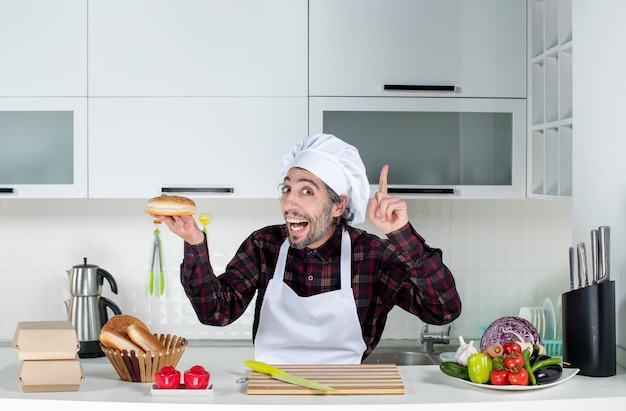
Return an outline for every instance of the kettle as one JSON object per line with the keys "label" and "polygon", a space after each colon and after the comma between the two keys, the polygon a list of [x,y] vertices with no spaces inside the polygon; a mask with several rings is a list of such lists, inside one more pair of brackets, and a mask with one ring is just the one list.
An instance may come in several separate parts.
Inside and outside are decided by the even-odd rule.
{"label": "kettle", "polygon": [[116,282],[111,274],[107,271],[95,265],[87,264],[87,258],[83,258],[84,263],[81,265],[75,265],[72,269],[67,271],[69,278],[71,296],[86,296],[101,295],[104,279],[106,279],[110,285],[111,289],[114,294],[118,292]]}
{"label": "kettle", "polygon": [[71,299],[65,301],[69,320],[76,330],[80,346],[78,354],[81,358],[99,357],[104,355],[100,347],[99,338],[102,327],[108,320],[108,308],[116,315],[121,314],[121,309],[109,299],[101,296],[104,279],[109,283],[113,293],[117,294],[117,284],[111,274],[95,265],[87,264],[88,259],[84,258],[84,264],[75,266],[70,270],[68,270]]}

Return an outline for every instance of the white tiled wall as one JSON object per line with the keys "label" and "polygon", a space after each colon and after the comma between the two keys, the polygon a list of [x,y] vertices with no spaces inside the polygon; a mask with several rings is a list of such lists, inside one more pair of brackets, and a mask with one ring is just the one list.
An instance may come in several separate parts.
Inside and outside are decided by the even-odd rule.
{"label": "white tiled wall", "polygon": [[[123,312],[137,316],[147,322],[155,332],[173,333],[191,338],[251,339],[252,310],[228,327],[210,327],[199,324],[178,282],[178,270],[182,255],[182,240],[168,232],[167,227],[161,229],[166,275],[166,290],[163,296],[148,295],[148,281],[154,228],[151,220],[143,211],[145,200],[0,200],[0,340],[11,340],[18,321],[67,319],[64,301],[69,298],[67,271],[87,257],[89,262],[109,271],[116,280],[120,292],[116,296],[108,290],[103,294],[119,305]],[[571,242],[571,205],[567,202],[528,200],[409,200],[410,219],[429,244],[443,250],[445,262],[454,273],[463,301],[463,315],[452,324],[452,335],[476,336],[478,327],[504,315],[517,315],[520,305],[540,306],[546,297],[555,298],[569,286],[567,249]],[[277,200],[216,200],[198,199],[198,211],[211,213],[213,219],[208,227],[211,258],[217,272],[221,272],[244,238],[257,227],[282,222]],[[383,338],[419,338],[420,320],[398,309],[394,309]],[[374,226],[365,224],[361,227],[376,233]]]}

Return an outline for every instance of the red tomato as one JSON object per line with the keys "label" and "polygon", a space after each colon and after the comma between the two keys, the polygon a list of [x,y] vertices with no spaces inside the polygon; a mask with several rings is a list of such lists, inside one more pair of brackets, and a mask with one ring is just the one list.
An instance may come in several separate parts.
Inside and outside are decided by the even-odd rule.
{"label": "red tomato", "polygon": [[155,372],[155,384],[158,389],[174,389],[179,388],[180,384],[180,372],[171,366],[163,366],[159,371]]}
{"label": "red tomato", "polygon": [[507,385],[509,384],[508,377],[509,371],[507,370],[499,370],[495,369],[491,371],[490,377],[490,381],[492,385]]}
{"label": "red tomato", "polygon": [[521,385],[523,386],[528,385],[529,381],[529,376],[527,371],[523,368],[522,367],[519,371],[515,372],[509,372],[508,379],[509,383],[512,385]]}
{"label": "red tomato", "polygon": [[522,353],[511,353],[505,355],[503,361],[504,367],[510,371],[516,371],[524,368],[524,359]]}
{"label": "red tomato", "polygon": [[516,342],[511,341],[506,343],[503,346],[503,350],[504,354],[517,353],[522,353],[522,349],[520,345]]}
{"label": "red tomato", "polygon": [[207,389],[210,377],[210,373],[201,366],[196,365],[184,372],[184,383],[186,388],[191,389]]}

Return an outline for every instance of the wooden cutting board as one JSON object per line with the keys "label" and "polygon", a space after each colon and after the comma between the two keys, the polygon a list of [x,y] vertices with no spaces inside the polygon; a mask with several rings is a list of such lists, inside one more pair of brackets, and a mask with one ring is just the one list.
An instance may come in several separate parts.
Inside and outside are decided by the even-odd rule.
{"label": "wooden cutting board", "polygon": [[404,385],[396,365],[390,364],[356,364],[349,365],[278,365],[279,368],[291,374],[331,386],[337,390],[332,392],[324,392],[294,385],[275,379],[268,375],[252,371],[248,383],[247,394],[252,395],[371,395],[377,394],[382,395],[399,395],[404,394]]}

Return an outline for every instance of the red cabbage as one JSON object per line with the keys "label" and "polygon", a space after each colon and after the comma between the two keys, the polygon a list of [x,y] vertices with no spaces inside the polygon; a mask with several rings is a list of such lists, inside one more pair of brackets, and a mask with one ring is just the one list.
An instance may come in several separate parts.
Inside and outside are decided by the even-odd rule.
{"label": "red cabbage", "polygon": [[512,316],[506,316],[496,320],[489,325],[482,336],[480,344],[480,350],[484,352],[491,344],[498,343],[503,345],[511,340],[514,341],[543,345],[538,332],[534,325],[524,318]]}

